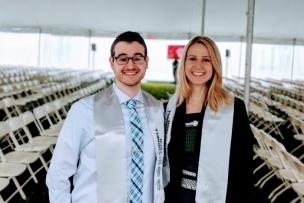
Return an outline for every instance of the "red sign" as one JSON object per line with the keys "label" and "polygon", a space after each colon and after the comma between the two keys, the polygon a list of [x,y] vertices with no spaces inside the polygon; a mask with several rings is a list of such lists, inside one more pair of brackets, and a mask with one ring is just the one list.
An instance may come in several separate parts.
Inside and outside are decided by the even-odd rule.
{"label": "red sign", "polygon": [[184,45],[168,45],[168,59],[180,59],[183,51]]}

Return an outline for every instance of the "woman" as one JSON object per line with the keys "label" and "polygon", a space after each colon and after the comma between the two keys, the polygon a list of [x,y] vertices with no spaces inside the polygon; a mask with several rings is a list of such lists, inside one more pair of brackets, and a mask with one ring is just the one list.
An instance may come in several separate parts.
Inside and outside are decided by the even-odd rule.
{"label": "woman", "polygon": [[225,90],[222,86],[221,60],[219,51],[215,43],[210,38],[203,36],[196,36],[185,46],[178,73],[178,85],[175,93],[170,99],[167,105],[166,116],[166,129],[167,135],[166,139],[168,157],[164,164],[164,170],[165,174],[164,182],[169,184],[165,187],[166,197],[166,202],[179,203],[177,202],[188,203],[199,202],[206,203],[246,203],[251,202],[252,170],[251,166],[253,155],[252,142],[253,136],[250,128],[245,106],[242,100],[235,98]]}

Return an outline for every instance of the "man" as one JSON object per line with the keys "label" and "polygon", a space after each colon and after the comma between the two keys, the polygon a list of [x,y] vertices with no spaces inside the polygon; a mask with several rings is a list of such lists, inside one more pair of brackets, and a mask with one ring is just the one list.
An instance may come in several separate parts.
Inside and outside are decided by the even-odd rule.
{"label": "man", "polygon": [[[49,191],[50,203],[57,203],[98,203],[124,203],[128,202],[141,203],[163,202],[164,198],[162,178],[162,170],[164,139],[163,108],[161,103],[141,89],[140,83],[144,76],[149,62],[146,45],[143,39],[138,33],[129,31],[119,35],[114,41],[111,48],[111,54],[109,61],[115,76],[114,84],[95,95],[83,99],[72,106],[59,137],[51,162],[46,181]],[[73,175],[73,188],[72,192],[69,179]]]}

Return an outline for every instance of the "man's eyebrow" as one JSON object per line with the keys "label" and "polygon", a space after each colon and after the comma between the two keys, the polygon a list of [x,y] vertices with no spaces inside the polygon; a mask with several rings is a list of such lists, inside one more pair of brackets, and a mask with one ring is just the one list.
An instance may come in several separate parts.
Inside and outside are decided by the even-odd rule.
{"label": "man's eyebrow", "polygon": [[122,53],[116,56],[117,57],[122,56],[126,56],[128,54]]}
{"label": "man's eyebrow", "polygon": [[[145,55],[139,52],[137,53],[136,53],[132,56],[143,56]],[[126,56],[128,55],[126,53],[122,53],[118,55],[115,57]]]}
{"label": "man's eyebrow", "polygon": [[134,55],[138,55],[143,56],[145,55],[139,52],[134,54]]}

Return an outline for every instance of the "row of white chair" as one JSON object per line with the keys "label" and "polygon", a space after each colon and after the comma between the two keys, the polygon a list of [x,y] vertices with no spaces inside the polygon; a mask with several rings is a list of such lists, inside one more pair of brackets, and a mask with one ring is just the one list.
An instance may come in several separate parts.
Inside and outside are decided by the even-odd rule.
{"label": "row of white chair", "polygon": [[[29,111],[21,112],[20,107],[26,104],[20,102],[21,100],[17,101],[10,98],[10,101],[4,102],[5,104],[0,107],[6,109],[7,118],[5,122],[0,122],[1,135],[0,139],[7,142],[7,146],[0,149],[2,154],[0,166],[0,179],[0,192],[12,182],[14,183],[17,189],[7,198],[3,200],[0,193],[0,201],[9,202],[18,192],[24,200],[26,196],[22,189],[31,179],[35,182],[38,181],[35,175],[43,168],[47,171],[49,160],[44,160],[43,154],[47,151],[52,152],[60,130],[67,115],[68,105],[87,95],[93,94],[102,89],[107,85],[108,81],[100,81],[71,93],[60,95],[54,100],[33,108],[33,112]],[[25,182],[21,183],[18,182],[18,177],[26,172],[24,171],[28,171],[30,175]],[[41,166],[37,170],[33,170],[30,165],[37,160],[41,162]],[[31,133],[30,130],[29,125],[36,128],[39,133],[35,134]],[[17,170],[10,170],[10,167],[13,167]]]}
{"label": "row of white chair", "polygon": [[[38,181],[35,175],[44,168],[47,172],[49,161],[44,159],[43,154],[48,151],[52,152],[57,139],[56,137],[50,137],[38,135],[32,135],[28,127],[25,123],[20,116],[9,119],[5,122],[0,122],[0,139],[4,139],[9,137],[13,144],[8,144],[8,146],[14,145],[11,149],[6,148],[5,151],[1,148],[0,149],[0,156],[1,160],[0,165],[0,177],[4,177],[8,180],[13,180],[17,190],[12,193],[4,202],[9,202],[13,198],[15,194],[19,193],[23,199],[26,199],[26,196],[22,189],[32,178],[36,184]],[[20,184],[17,179],[17,177],[23,174],[27,168],[30,175],[26,180],[26,181]],[[34,171],[31,165],[38,160],[41,162],[41,167]]]}
{"label": "row of white chair", "polygon": [[251,128],[256,139],[258,144],[258,146],[254,148],[255,154],[255,158],[260,157],[264,162],[254,170],[254,174],[264,166],[268,166],[270,171],[262,177],[259,180],[255,185],[261,188],[271,179],[275,177],[279,178],[282,182],[282,183],[272,190],[268,197],[272,203],[283,193],[289,189],[293,189],[296,193],[298,197],[291,201],[294,203],[299,200],[304,201],[304,164],[296,157],[287,151],[283,144],[279,142],[269,134],[251,125]]}

